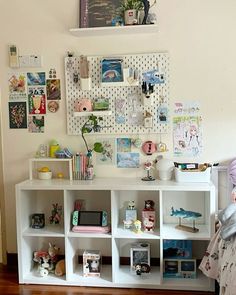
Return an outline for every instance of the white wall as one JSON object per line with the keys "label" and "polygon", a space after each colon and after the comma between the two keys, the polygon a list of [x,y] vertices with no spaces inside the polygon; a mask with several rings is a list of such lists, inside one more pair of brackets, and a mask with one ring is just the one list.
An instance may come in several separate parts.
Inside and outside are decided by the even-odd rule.
{"label": "white wall", "polygon": [[[234,133],[236,123],[234,106],[236,106],[235,92],[236,62],[236,0],[158,0],[157,11],[159,30],[157,35],[148,35],[92,37],[76,38],[69,33],[68,29],[77,26],[77,16],[78,0],[25,0],[21,1],[15,0],[10,1],[0,0],[0,86],[2,90],[3,151],[7,237],[7,252],[16,252],[16,238],[14,185],[28,177],[28,158],[33,156],[40,143],[48,143],[50,139],[56,138],[63,146],[67,146],[76,151],[82,144],[80,136],[67,136],[66,131],[66,119],[64,73],[64,58],[68,50],[73,51],[77,54],[94,55],[102,55],[166,51],[170,52],[170,97],[171,105],[178,100],[196,100],[200,102],[203,116],[204,150],[202,157],[197,162],[226,162],[235,157],[236,140]],[[12,43],[17,44],[21,55],[34,54],[39,54],[43,56],[44,69],[47,73],[50,68],[56,68],[58,76],[62,82],[63,99],[58,114],[47,114],[47,121],[45,134],[30,134],[26,129],[20,130],[9,129],[8,112],[8,74],[11,70],[8,66],[7,46]],[[103,169],[97,166],[97,174],[103,176],[113,173],[113,177],[124,172],[117,169]],[[162,138],[168,145],[170,152],[166,156],[172,158],[172,138],[170,133]],[[143,171],[133,172],[127,170],[126,175],[141,175]],[[153,139],[157,141],[159,138],[157,134]],[[183,158],[179,161],[191,160]]]}

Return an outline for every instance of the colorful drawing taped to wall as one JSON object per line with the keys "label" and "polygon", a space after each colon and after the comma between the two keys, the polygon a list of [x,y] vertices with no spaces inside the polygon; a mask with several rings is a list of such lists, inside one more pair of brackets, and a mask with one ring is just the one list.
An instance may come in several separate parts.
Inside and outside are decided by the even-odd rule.
{"label": "colorful drawing taped to wall", "polygon": [[26,102],[9,102],[9,126],[12,130],[13,129],[27,128],[27,123],[26,106]]}
{"label": "colorful drawing taped to wall", "polygon": [[173,118],[173,131],[174,151],[174,155],[177,156],[193,156],[193,157],[201,155],[203,146],[202,143],[202,120],[201,116],[179,116]]}
{"label": "colorful drawing taped to wall", "polygon": [[27,73],[27,82],[28,86],[32,86],[41,85],[39,86],[45,85],[46,81],[46,79],[45,72],[37,72],[35,73]]}
{"label": "colorful drawing taped to wall", "polygon": [[117,167],[120,168],[139,168],[140,164],[140,154],[138,153],[117,153]]}
{"label": "colorful drawing taped to wall", "polygon": [[117,138],[117,152],[131,152],[131,138]]}
{"label": "colorful drawing taped to wall", "polygon": [[46,80],[46,86],[47,96],[47,100],[60,100],[61,98],[60,81],[59,79],[52,79],[50,80]]}
{"label": "colorful drawing taped to wall", "polygon": [[114,164],[115,160],[114,158],[115,146],[115,140],[113,139],[103,139],[99,141],[102,143],[103,148],[103,152],[101,153],[97,153],[96,157],[97,163],[98,164],[106,165],[110,165]]}
{"label": "colorful drawing taped to wall", "polygon": [[12,100],[18,99],[25,100],[27,99],[26,84],[26,75],[23,73],[13,73],[15,74],[10,74],[8,81],[9,83],[9,99]]}
{"label": "colorful drawing taped to wall", "polygon": [[117,124],[124,124],[125,122],[125,106],[126,100],[124,99],[116,99],[115,102],[115,119]]}
{"label": "colorful drawing taped to wall", "polygon": [[44,116],[38,115],[40,116],[29,116],[28,119],[28,131],[31,133],[44,133]]}
{"label": "colorful drawing taped to wall", "polygon": [[45,87],[42,87],[39,86],[35,87],[28,87],[28,110],[29,114],[45,114],[46,112],[46,100],[45,91]]}

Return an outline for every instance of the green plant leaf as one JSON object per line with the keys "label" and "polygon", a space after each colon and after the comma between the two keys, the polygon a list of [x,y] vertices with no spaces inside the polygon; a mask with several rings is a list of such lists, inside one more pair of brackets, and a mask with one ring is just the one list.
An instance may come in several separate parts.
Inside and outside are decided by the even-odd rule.
{"label": "green plant leaf", "polygon": [[102,153],[104,149],[102,143],[98,142],[96,142],[95,144],[94,142],[94,146],[93,150],[98,153]]}

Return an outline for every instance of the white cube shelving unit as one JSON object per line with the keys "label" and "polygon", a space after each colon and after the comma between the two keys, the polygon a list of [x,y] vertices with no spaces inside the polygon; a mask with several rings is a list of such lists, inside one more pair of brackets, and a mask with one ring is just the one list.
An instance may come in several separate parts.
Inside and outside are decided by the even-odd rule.
{"label": "white cube shelving unit", "polygon": [[[202,259],[208,243],[214,234],[215,216],[215,188],[213,184],[205,183],[178,183],[174,181],[162,181],[144,182],[140,179],[128,178],[96,178],[89,181],[72,181],[68,179],[61,180],[57,179],[45,182],[35,179],[25,181],[16,185],[17,230],[18,250],[19,284],[40,284],[109,287],[140,288],[214,291],[214,281],[206,277],[198,270],[196,279],[163,278],[163,239],[191,240],[193,245],[193,256],[197,259]],[[85,200],[86,210],[106,210],[108,214],[108,221],[111,225],[111,232],[106,234],[90,233],[74,233],[71,229],[71,215],[74,209],[74,202],[79,199]],[[149,199],[155,201],[156,219],[156,227],[153,233],[143,233],[138,234],[123,228],[123,222],[127,201],[135,200],[139,219],[141,219],[141,212],[144,207],[144,201]],[[49,242],[58,245],[61,250],[60,254],[65,255],[66,273],[63,277],[57,277],[51,274],[46,277],[40,277],[32,260],[32,253],[37,250],[47,250]],[[140,276],[131,273],[129,262],[131,245],[137,242],[146,242],[150,243],[151,269],[150,274],[144,274]],[[82,264],[80,258],[85,250],[99,250],[103,258],[108,257],[112,263],[102,265],[100,277],[84,277],[82,271]],[[195,233],[187,232],[174,228],[178,221],[175,217],[170,217],[171,207],[178,209],[182,207],[187,210],[198,211],[202,213],[202,217],[195,222],[199,232]],[[57,203],[63,206],[63,220],[60,225],[50,225],[48,221],[51,212],[50,208],[52,203]],[[30,223],[30,216],[35,213],[45,213],[46,228],[38,229],[32,229]]]}

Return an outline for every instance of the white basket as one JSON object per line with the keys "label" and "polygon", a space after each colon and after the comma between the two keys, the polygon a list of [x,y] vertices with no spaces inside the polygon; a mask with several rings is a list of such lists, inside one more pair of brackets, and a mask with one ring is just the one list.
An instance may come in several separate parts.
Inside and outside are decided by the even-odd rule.
{"label": "white basket", "polygon": [[204,171],[194,171],[188,170],[190,171],[184,171],[180,169],[175,167],[175,180],[178,182],[210,182],[211,176],[211,167],[209,167]]}

